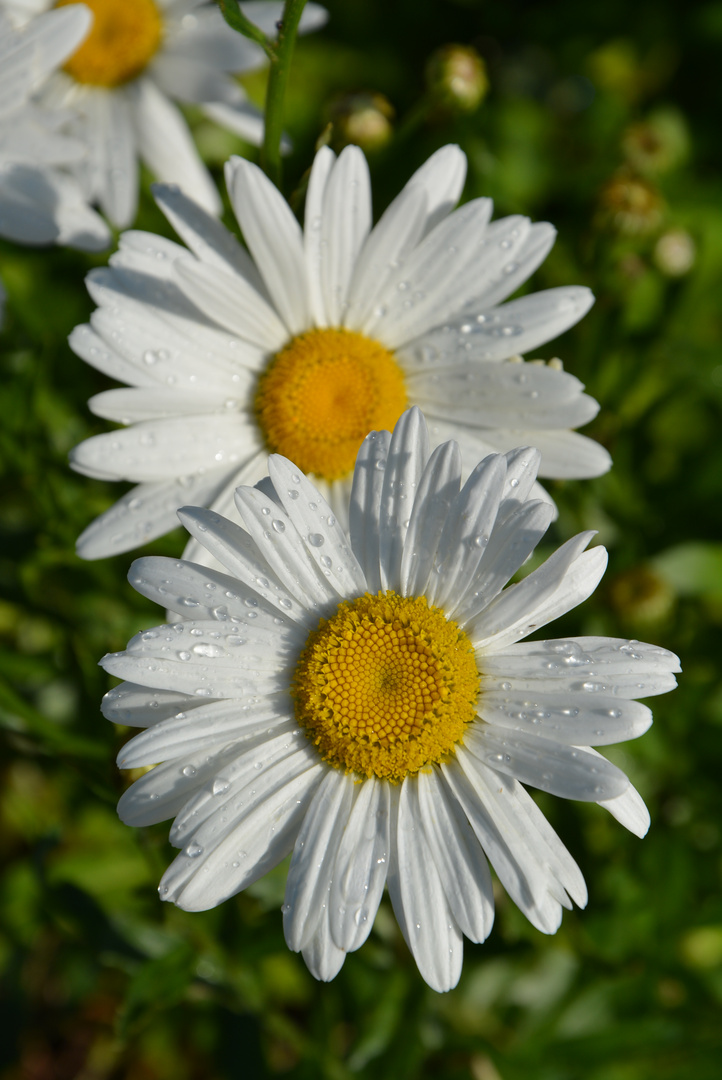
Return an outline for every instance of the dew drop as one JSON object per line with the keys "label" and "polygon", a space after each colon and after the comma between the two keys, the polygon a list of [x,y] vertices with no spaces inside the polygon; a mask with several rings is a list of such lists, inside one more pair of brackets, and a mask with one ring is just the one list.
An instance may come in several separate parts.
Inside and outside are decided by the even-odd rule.
{"label": "dew drop", "polygon": [[226,650],[217,645],[202,643],[193,646],[192,651],[195,655],[211,658],[221,657],[226,655]]}

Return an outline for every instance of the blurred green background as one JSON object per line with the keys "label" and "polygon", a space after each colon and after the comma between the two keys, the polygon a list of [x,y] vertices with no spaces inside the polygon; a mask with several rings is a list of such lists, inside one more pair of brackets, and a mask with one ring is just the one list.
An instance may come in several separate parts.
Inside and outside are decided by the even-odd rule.
{"label": "blurred green background", "polygon": [[[317,984],[283,942],[280,912],[284,867],[214,912],[189,915],[159,902],[155,886],[171,855],[166,826],[136,831],[118,823],[114,805],[128,779],[115,769],[114,755],[129,733],[102,720],[97,704],[110,683],[96,661],[161,616],[124,581],[131,557],[82,564],[73,554],[74,538],[120,491],[68,471],[67,450],[107,426],[88,415],[86,399],[110,384],[69,352],[65,336],[93,310],[81,281],[95,259],[65,251],[34,251],[0,243],[0,274],[9,296],[0,343],[1,484],[0,721],[3,743],[0,789],[0,965],[2,996],[1,1080],[223,1080],[240,1077],[520,1080],[717,1080],[722,1074],[722,848],[721,844],[722,690],[718,675],[722,638],[722,350],[722,193],[718,152],[722,53],[722,3],[446,0],[328,0],[329,25],[297,46],[286,116],[296,148],[285,166],[287,196],[301,186],[317,140],[367,142],[377,215],[429,153],[450,140],[460,143],[470,159],[465,198],[493,195],[497,215],[520,212],[557,225],[558,243],[529,288],[586,283],[596,292],[597,304],[578,327],[540,353],[560,356],[602,405],[588,432],[609,446],[615,468],[601,480],[551,485],[561,512],[544,552],[581,528],[596,528],[610,551],[610,569],[595,596],[550,632],[641,637],[677,651],[685,669],[678,692],[652,701],[656,724],[644,738],[611,753],[648,800],[654,824],[644,842],[629,835],[601,808],[542,797],[543,809],[583,869],[591,893],[587,911],[566,914],[558,935],[546,939],[499,892],[496,925],[485,946],[468,945],[459,988],[437,996],[419,978],[385,901],[367,945],[349,958],[333,985]],[[449,42],[474,47],[483,59],[490,87],[482,103],[465,111],[426,87],[425,70],[433,50]],[[197,117],[197,138],[208,161],[218,168],[229,152],[256,153]],[[147,177],[139,227],[167,231],[148,194]],[[179,531],[150,550],[177,555],[185,542]],[[248,92],[262,103],[264,77],[246,79]]]}

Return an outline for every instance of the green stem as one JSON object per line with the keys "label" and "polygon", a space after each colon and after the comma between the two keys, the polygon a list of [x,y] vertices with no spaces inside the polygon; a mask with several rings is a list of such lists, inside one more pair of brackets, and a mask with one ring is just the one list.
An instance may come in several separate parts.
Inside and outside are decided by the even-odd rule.
{"label": "green stem", "polygon": [[274,43],[240,11],[238,0],[217,0],[221,12],[226,22],[235,30],[260,45],[271,60],[274,55]]}
{"label": "green stem", "polygon": [[277,38],[269,55],[271,60],[265,104],[265,133],[260,158],[262,168],[275,185],[280,187],[281,179],[281,155],[280,151],[283,123],[283,107],[297,31],[306,0],[286,0]]}

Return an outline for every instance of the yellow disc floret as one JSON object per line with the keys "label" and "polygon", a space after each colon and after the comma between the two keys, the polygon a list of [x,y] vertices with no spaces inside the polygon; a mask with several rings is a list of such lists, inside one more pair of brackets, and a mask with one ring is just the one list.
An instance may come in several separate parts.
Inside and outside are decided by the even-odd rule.
{"label": "yellow disc floret", "polygon": [[[163,22],[159,9],[154,0],[82,0],[93,13],[93,23],[87,38],[64,65],[64,71],[79,83],[108,87],[113,87],[133,79],[143,71],[160,46],[163,33]],[[77,0],[57,0],[56,7],[62,7]]]}
{"label": "yellow disc floret", "polygon": [[392,429],[406,406],[406,394],[402,372],[392,353],[378,343],[359,334],[341,329],[316,329],[295,337],[272,361],[260,380],[255,404],[258,420],[270,450],[285,455],[303,471],[330,480],[337,479],[351,472],[361,443],[370,430]]}
{"label": "yellow disc floret", "polygon": [[334,767],[366,777],[375,776],[395,783],[449,757],[462,738],[467,725],[474,719],[479,680],[473,649],[466,634],[438,608],[429,607],[425,598],[404,598],[391,591],[340,603],[336,613],[310,633],[296,668],[292,691],[297,719],[324,759]]}

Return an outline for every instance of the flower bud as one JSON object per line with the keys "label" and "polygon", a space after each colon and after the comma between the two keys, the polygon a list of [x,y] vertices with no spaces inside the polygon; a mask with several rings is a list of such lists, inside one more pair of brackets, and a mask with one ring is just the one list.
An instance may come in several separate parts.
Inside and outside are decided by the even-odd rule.
{"label": "flower bud", "polygon": [[686,126],[681,114],[671,109],[655,111],[648,119],[629,125],[622,138],[622,150],[627,160],[635,170],[646,175],[652,175],[667,172],[683,162],[687,155],[689,147],[689,140]]}
{"label": "flower bud", "polygon": [[597,224],[626,236],[634,236],[652,233],[660,226],[663,217],[664,203],[658,190],[649,181],[626,170],[619,170],[604,186],[600,192],[597,219]]}
{"label": "flower bud", "polygon": [[472,47],[450,44],[442,47],[433,53],[426,66],[426,80],[430,91],[435,94],[446,104],[461,112],[473,112],[481,103],[489,90],[489,82],[484,61]]}
{"label": "flower bud", "polygon": [[388,143],[392,135],[393,107],[385,96],[376,92],[361,92],[344,95],[331,106],[331,121],[333,126],[332,143],[339,149],[349,144],[359,145],[366,153],[378,150]]}
{"label": "flower bud", "polygon": [[637,566],[616,576],[610,584],[610,596],[612,605],[624,622],[641,628],[664,621],[671,613],[675,604],[675,593],[667,582],[658,574],[648,566]]}
{"label": "flower bud", "polygon": [[655,264],[664,274],[670,277],[681,277],[689,271],[694,263],[696,255],[696,247],[692,238],[689,233],[682,229],[671,229],[663,234],[656,243],[653,254]]}

